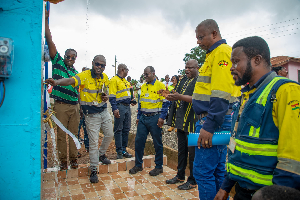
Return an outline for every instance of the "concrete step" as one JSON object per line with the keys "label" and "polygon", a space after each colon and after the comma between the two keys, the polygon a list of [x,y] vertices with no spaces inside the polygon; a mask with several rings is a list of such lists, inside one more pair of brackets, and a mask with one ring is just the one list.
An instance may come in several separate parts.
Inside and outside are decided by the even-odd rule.
{"label": "concrete step", "polygon": [[[64,170],[60,171],[59,169],[55,168],[48,168],[44,170],[42,175],[44,181],[55,180],[55,176],[60,179],[72,178],[76,178],[90,175],[89,164],[79,164],[78,169],[72,169]],[[135,163],[135,159],[134,157],[132,158],[128,158],[115,160],[111,160],[111,164],[107,165],[103,165],[100,161],[98,167],[98,172],[99,174],[103,174],[121,171],[125,171],[130,169],[134,167]],[[155,155],[149,155],[143,157],[143,168],[150,168],[155,166],[154,159],[155,159]],[[167,157],[165,154],[163,157],[163,165],[166,166],[167,164]]]}

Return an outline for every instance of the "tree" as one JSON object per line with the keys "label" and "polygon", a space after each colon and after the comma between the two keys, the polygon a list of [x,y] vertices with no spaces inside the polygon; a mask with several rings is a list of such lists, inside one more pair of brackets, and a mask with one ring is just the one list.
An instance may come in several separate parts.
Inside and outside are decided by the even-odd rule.
{"label": "tree", "polygon": [[178,72],[178,74],[183,75],[185,75],[185,69],[179,69]]}
{"label": "tree", "polygon": [[197,60],[199,65],[199,67],[201,67],[205,60],[206,55],[206,51],[200,48],[202,47],[198,46],[193,48],[190,50],[190,53],[186,53],[184,59],[182,60],[186,63],[188,60],[193,59]]}

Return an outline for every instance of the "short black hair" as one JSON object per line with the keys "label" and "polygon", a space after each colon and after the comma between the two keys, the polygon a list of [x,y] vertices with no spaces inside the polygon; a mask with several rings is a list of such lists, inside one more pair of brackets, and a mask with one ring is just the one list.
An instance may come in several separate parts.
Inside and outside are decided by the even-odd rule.
{"label": "short black hair", "polygon": [[68,52],[73,51],[74,51],[77,58],[77,51],[73,49],[70,48],[65,51],[65,56]]}
{"label": "short black hair", "polygon": [[276,67],[272,67],[272,71],[276,72],[277,76],[278,74],[278,72],[284,68],[282,66],[278,66]]}
{"label": "short black hair", "polygon": [[196,28],[196,29],[201,26],[207,27],[206,28],[207,30],[211,32],[216,31],[220,34],[220,33],[219,27],[216,21],[212,19],[207,19],[203,21],[199,24],[198,25]]}
{"label": "short black hair", "polygon": [[300,191],[296,189],[284,186],[274,185],[270,185],[272,186],[267,186],[260,189],[261,193],[262,196],[264,200],[299,200],[300,198]]}
{"label": "short black hair", "polygon": [[155,70],[152,66],[150,66],[145,67],[150,69],[150,72],[153,72],[154,74]]}
{"label": "short black hair", "polygon": [[248,59],[250,59],[258,55],[261,55],[262,57],[266,62],[268,66],[271,66],[270,59],[270,51],[269,47],[267,43],[263,38],[257,36],[254,36],[250,37],[244,38],[236,42],[232,47],[232,49],[239,47],[243,47],[243,52],[247,55]]}

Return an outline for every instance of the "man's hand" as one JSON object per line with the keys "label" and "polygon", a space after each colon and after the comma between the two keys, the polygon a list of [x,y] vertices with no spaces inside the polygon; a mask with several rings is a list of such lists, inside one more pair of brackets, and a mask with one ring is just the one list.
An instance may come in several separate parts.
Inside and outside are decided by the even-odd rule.
{"label": "man's hand", "polygon": [[139,119],[138,120],[137,118],[136,123],[138,126]]}
{"label": "man's hand", "polygon": [[212,138],[213,134],[207,131],[202,128],[201,127],[200,134],[198,140],[198,148],[199,150],[202,143],[202,147],[205,148],[211,148],[212,146]]}
{"label": "man's hand", "polygon": [[158,122],[157,124],[159,128],[163,128],[162,127],[164,123],[164,119],[160,118],[159,117]]}
{"label": "man's hand", "polygon": [[119,110],[117,109],[113,111],[113,113],[115,117],[116,118],[120,118]]}
{"label": "man's hand", "polygon": [[215,200],[226,200],[228,198],[229,194],[230,193],[228,193],[224,190],[220,189],[216,195],[214,199]]}
{"label": "man's hand", "polygon": [[135,106],[137,103],[138,102],[134,99],[132,100],[131,101],[131,106]]}
{"label": "man's hand", "polygon": [[57,85],[56,81],[52,78],[48,78],[50,79],[47,79],[46,78],[45,83],[49,84],[53,86],[57,86]]}
{"label": "man's hand", "polygon": [[182,94],[177,93],[179,92],[174,92],[174,94],[170,94],[165,97],[168,101],[180,100],[179,99],[181,95]]}
{"label": "man's hand", "polygon": [[108,100],[108,96],[104,93],[102,93],[101,97],[103,102],[106,102]]}

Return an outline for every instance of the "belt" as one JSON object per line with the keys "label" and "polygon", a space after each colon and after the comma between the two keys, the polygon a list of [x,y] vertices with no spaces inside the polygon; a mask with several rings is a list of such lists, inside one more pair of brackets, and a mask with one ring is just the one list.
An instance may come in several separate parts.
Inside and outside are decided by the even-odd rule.
{"label": "belt", "polygon": [[[209,113],[205,112],[199,115],[197,115],[199,120],[200,119],[201,119],[207,116],[208,114]],[[227,113],[225,114],[227,115],[231,115],[232,109],[228,109]]]}
{"label": "belt", "polygon": [[55,103],[62,104],[69,104],[61,101],[55,100]]}
{"label": "belt", "polygon": [[123,103],[119,103],[117,104],[121,104],[125,106],[129,106],[130,104]]}
{"label": "belt", "polygon": [[153,116],[157,114],[160,114],[162,112],[153,112],[151,113],[142,113],[143,115],[149,117],[149,116]]}

